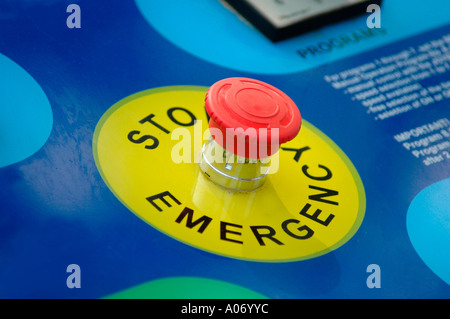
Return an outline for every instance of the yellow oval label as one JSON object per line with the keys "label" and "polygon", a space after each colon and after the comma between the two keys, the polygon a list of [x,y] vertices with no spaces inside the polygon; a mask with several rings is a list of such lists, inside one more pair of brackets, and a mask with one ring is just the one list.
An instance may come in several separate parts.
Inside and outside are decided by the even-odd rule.
{"label": "yellow oval label", "polygon": [[[200,171],[197,159],[207,135],[203,133],[208,129],[204,101],[207,88],[194,86],[173,86],[147,90],[130,96],[118,102],[105,113],[97,125],[93,142],[93,151],[97,166],[105,182],[118,199],[135,214],[150,225],[181,242],[212,253],[239,259],[269,262],[282,262],[302,260],[322,255],[340,247],[356,233],[363,219],[365,210],[365,194],[359,175],[349,159],[329,138],[305,120],[298,136],[282,146],[277,155],[278,166],[274,173],[268,175],[265,184],[254,191],[242,192],[228,190],[213,183]],[[179,135],[180,127],[189,135]]]}

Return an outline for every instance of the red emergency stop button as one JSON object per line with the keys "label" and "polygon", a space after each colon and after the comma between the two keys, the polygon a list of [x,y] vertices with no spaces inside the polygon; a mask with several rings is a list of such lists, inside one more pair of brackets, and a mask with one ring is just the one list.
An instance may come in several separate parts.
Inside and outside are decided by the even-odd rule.
{"label": "red emergency stop button", "polygon": [[235,77],[221,80],[215,83],[209,88],[205,100],[206,110],[210,117],[209,127],[212,136],[217,143],[229,152],[242,157],[257,159],[269,157],[278,151],[279,145],[293,139],[299,132],[301,125],[301,117],[298,107],[285,93],[271,85],[255,79]]}

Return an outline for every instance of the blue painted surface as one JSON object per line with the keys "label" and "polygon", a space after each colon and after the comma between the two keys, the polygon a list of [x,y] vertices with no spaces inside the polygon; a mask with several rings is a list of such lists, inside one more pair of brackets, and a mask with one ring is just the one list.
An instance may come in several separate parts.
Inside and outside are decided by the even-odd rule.
{"label": "blue painted surface", "polygon": [[[431,16],[418,15],[410,20],[421,21],[409,29],[412,33],[429,26],[432,31],[411,37],[407,31],[386,25],[386,29],[405,38],[374,50],[352,48],[349,57],[329,56],[330,61],[313,62],[301,72],[289,59],[283,72],[277,69],[265,74],[256,74],[197,56],[170,42],[145,20],[134,2],[127,0],[107,1],[81,1],[82,29],[68,29],[65,24],[66,6],[74,1],[56,0],[43,2],[18,0],[0,3],[0,51],[26,70],[45,92],[52,107],[53,129],[42,150],[25,160],[0,168],[0,298],[100,298],[148,281],[177,276],[204,277],[236,284],[273,298],[440,298],[450,296],[450,286],[425,264],[411,243],[406,224],[408,208],[415,195],[428,186],[450,177],[448,161],[425,167],[392,138],[394,134],[449,115],[448,99],[389,120],[375,122],[359,104],[324,82],[324,75],[338,72],[450,33],[450,25],[433,29],[449,11],[435,9],[449,6],[448,1],[436,1],[437,5],[417,1],[400,12],[385,12],[407,26],[407,12],[423,11]],[[124,207],[103,182],[96,168],[92,152],[92,138],[99,118],[117,101],[142,90],[169,85],[192,85],[209,86],[217,80],[233,76],[250,76],[269,83],[283,90],[300,106],[303,117],[329,136],[349,157],[358,171],[364,184],[367,200],[365,218],[359,230],[349,242],[332,253],[306,261],[280,264],[247,262],[213,255],[187,246],[151,228]],[[66,266],[74,263],[81,267],[81,289],[66,288]],[[366,267],[377,263],[381,269],[382,289],[368,289]],[[188,27],[184,21],[171,18],[174,29],[180,31]],[[379,46],[390,39],[381,36],[375,46]],[[323,37],[304,36],[314,43]],[[223,21],[228,22],[228,12],[223,10]],[[432,80],[444,82],[448,74]],[[200,6],[203,1],[195,1],[195,6]],[[212,35],[205,29],[206,38]]]}
{"label": "blue painted surface", "polygon": [[[284,41],[273,43],[252,27],[240,20],[235,14],[228,10],[218,1],[199,0],[194,2],[181,0],[161,1],[134,0],[147,21],[163,36],[176,46],[196,56],[212,63],[239,71],[266,74],[287,74],[309,69],[366,51],[433,28],[447,23],[450,3],[444,0],[433,1],[433,6],[424,1],[384,0],[381,11],[381,30],[368,30],[366,21],[370,13],[346,21],[330,25],[309,33]],[[322,53],[307,51],[312,46]]]}

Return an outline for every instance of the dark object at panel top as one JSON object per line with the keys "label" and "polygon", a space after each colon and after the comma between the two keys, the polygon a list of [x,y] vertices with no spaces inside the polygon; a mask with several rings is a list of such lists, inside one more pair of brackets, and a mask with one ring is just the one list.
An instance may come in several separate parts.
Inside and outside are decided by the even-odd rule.
{"label": "dark object at panel top", "polygon": [[221,0],[227,3],[242,16],[273,42],[284,40],[329,24],[367,13],[367,7],[371,4],[381,5],[382,0]]}

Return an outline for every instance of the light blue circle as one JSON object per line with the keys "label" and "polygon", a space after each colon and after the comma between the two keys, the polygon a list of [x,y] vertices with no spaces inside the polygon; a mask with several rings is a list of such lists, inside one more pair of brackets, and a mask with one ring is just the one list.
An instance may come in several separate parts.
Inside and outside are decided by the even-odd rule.
{"label": "light blue circle", "polygon": [[0,167],[2,167],[13,164],[27,158],[35,153],[45,144],[50,134],[53,123],[53,117],[51,107],[47,97],[38,83],[26,71],[13,61],[0,53],[0,163]]}
{"label": "light blue circle", "polygon": [[[157,1],[135,0],[138,9],[149,24],[161,35],[178,47],[195,56],[212,63],[236,70],[261,74],[286,74],[306,70],[384,45],[448,22],[448,11],[450,7],[448,0],[436,0],[435,6],[430,6],[426,1],[416,1],[412,6],[409,0],[383,0],[381,29],[368,29],[367,24],[368,13],[306,33],[284,41],[273,43],[258,31],[229,10],[218,0],[198,0],[194,1],[178,0]],[[420,19],[421,23],[410,23],[415,19]],[[321,47],[319,54],[314,50]],[[433,10],[438,6],[443,10]]]}
{"label": "light blue circle", "polygon": [[420,192],[414,199],[410,205],[407,215],[407,231],[413,246],[418,254],[428,267],[438,276],[448,284],[450,284],[450,178],[431,185]]}
{"label": "light blue circle", "polygon": [[295,51],[290,49],[288,40],[275,45],[261,34],[241,21],[237,16],[227,9],[218,1],[185,1],[181,0],[159,1],[136,0],[137,6],[144,17],[160,34],[177,46],[195,56],[219,65],[244,71],[263,73],[286,73],[295,72],[301,59]]}

